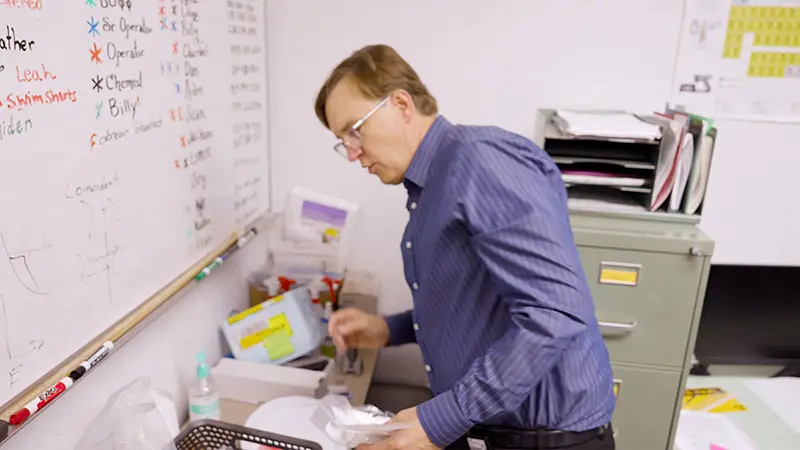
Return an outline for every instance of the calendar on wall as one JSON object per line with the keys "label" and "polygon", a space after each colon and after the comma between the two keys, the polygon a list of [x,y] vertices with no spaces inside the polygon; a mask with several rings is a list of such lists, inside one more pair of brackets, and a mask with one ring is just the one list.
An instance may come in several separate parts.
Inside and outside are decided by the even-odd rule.
{"label": "calendar on wall", "polygon": [[716,118],[736,118],[775,121],[800,121],[800,0],[688,0],[684,15],[680,43],[671,90],[671,102]]}

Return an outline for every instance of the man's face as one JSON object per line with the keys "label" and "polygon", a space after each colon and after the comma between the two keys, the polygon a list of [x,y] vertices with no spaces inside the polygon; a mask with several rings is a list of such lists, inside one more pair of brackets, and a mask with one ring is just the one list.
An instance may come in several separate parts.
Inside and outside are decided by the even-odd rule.
{"label": "man's face", "polygon": [[340,139],[344,138],[347,156],[350,161],[358,160],[364,168],[368,169],[369,173],[377,175],[384,184],[398,184],[402,182],[406,170],[413,154],[413,148],[409,151],[405,135],[407,124],[402,107],[398,107],[391,98],[373,112],[371,116],[358,128],[354,139],[351,130],[352,126],[380,104],[380,100],[365,99],[351,79],[344,78],[332,90],[326,102],[326,114],[331,131]]}

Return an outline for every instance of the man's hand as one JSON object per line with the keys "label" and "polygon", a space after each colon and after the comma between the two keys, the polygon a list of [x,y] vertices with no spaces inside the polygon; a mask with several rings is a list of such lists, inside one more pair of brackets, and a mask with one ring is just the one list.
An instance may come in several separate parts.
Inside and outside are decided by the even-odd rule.
{"label": "man's hand", "polygon": [[357,309],[348,308],[334,312],[329,321],[329,333],[333,339],[339,354],[343,353],[349,348],[379,349],[385,347],[389,339],[389,329],[386,320],[379,316],[368,314]]}
{"label": "man's hand", "polygon": [[437,448],[430,440],[421,425],[417,416],[416,407],[400,411],[388,423],[407,423],[411,425],[410,427],[393,432],[390,437],[376,444],[358,446],[358,450],[433,450]]}

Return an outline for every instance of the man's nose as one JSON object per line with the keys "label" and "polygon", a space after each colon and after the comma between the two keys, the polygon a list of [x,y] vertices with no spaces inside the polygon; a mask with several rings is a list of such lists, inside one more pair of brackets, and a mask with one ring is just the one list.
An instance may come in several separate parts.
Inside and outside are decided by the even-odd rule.
{"label": "man's nose", "polygon": [[354,149],[348,146],[347,149],[348,161],[352,162],[356,161],[363,153],[363,149],[359,148]]}

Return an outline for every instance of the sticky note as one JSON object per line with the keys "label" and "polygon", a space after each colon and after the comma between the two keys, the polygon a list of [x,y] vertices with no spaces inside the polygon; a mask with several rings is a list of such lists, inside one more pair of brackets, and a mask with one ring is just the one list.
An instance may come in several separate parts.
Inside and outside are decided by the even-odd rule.
{"label": "sticky note", "polygon": [[275,331],[283,329],[287,332],[288,336],[292,336],[293,332],[285,313],[281,313],[275,316],[274,316],[269,319],[269,328]]}
{"label": "sticky note", "polygon": [[294,349],[289,335],[286,329],[279,329],[264,338],[263,344],[268,353],[269,358],[274,361],[293,353]]}
{"label": "sticky note", "polygon": [[711,444],[710,449],[708,450],[726,450],[725,448],[714,444]]}

